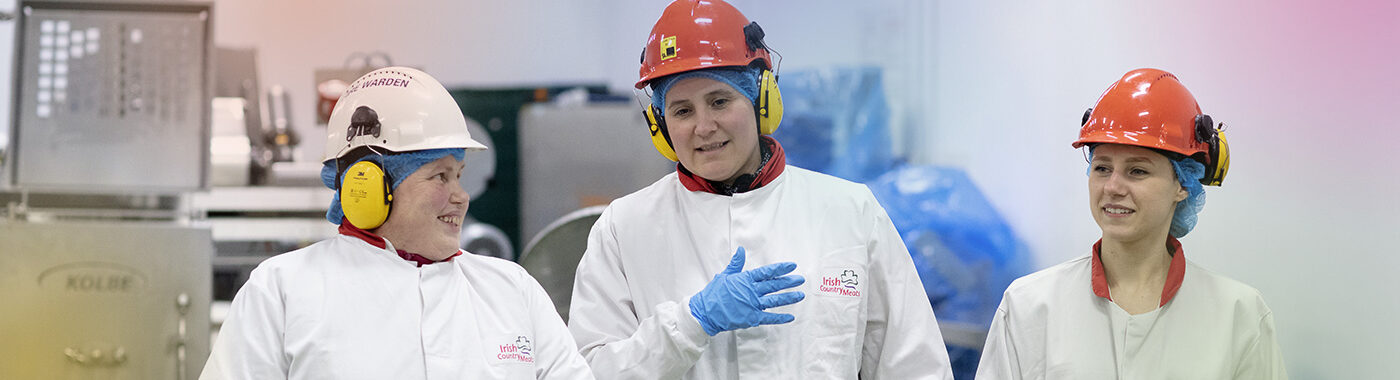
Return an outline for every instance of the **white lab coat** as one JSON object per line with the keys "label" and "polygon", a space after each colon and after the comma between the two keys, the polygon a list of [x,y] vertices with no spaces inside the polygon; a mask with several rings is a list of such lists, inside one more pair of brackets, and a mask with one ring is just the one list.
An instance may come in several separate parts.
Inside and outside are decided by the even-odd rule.
{"label": "white lab coat", "polygon": [[[903,243],[884,210],[865,186],[788,165],[772,183],[754,190],[729,196],[686,190],[673,172],[646,188],[612,202],[593,227],[575,279],[569,325],[592,369],[600,379],[855,379],[858,374],[864,379],[952,379],[949,359],[930,304]],[[802,302],[768,310],[795,315],[795,322],[722,332],[710,338],[690,313],[687,302],[720,272],[740,245],[746,248],[746,270],[777,262],[792,261],[806,282],[798,288],[807,295]]]}
{"label": "white lab coat", "polygon": [[1091,256],[1085,256],[1017,279],[1008,288],[993,320],[976,376],[977,380],[1029,379],[1286,379],[1282,356],[1276,340],[1272,315],[1258,291],[1244,284],[1207,271],[1188,260],[1180,289],[1165,305],[1144,314],[1130,315],[1111,301],[1095,295],[1091,287]]}
{"label": "white lab coat", "polygon": [[391,243],[382,249],[355,237],[342,235],[269,259],[257,267],[235,298],[200,379],[592,379],[572,339],[544,290],[520,266],[504,260],[462,253],[451,261],[418,267],[396,255]]}

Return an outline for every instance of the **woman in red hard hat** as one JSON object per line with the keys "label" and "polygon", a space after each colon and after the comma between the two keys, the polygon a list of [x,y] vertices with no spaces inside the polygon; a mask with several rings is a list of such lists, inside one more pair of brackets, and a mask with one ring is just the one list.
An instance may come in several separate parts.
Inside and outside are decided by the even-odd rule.
{"label": "woman in red hard hat", "polygon": [[680,0],[669,5],[653,29],[643,54],[638,89],[649,86],[654,97],[644,112],[657,150],[678,163],[676,172],[639,191],[612,202],[594,226],[576,277],[568,325],[598,378],[677,379],[793,378],[808,379],[951,379],[949,360],[935,318],[906,248],[886,214],[865,186],[786,165],[782,146],[769,135],[777,128],[783,108],[761,29],[723,1]]}
{"label": "woman in red hard hat", "polygon": [[1087,147],[1089,154],[1089,210],[1103,233],[1089,254],[1018,279],[1006,291],[992,323],[976,377],[980,379],[1286,379],[1270,310],[1256,289],[1208,271],[1188,260],[1179,239],[1191,231],[1204,204],[1204,184],[1220,186],[1228,168],[1228,147],[1223,135],[1174,75],[1154,68],[1130,71],[1103,94],[1094,108],[1086,111],[1076,148]]}

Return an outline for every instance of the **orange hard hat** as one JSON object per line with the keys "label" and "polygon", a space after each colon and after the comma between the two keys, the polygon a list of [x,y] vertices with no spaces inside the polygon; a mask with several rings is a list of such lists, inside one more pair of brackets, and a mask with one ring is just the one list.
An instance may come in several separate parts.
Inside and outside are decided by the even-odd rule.
{"label": "orange hard hat", "polygon": [[[1086,112],[1078,140],[1071,145],[1076,148],[1093,143],[1111,143],[1132,145],[1174,152],[1189,157],[1210,153],[1210,140],[1197,137],[1198,124],[1204,124],[1207,128],[1212,127],[1193,96],[1173,74],[1161,70],[1148,68],[1130,71],[1106,90],[1093,108]],[[1204,163],[1208,160],[1197,157]],[[1206,119],[1198,122],[1198,117]]]}
{"label": "orange hard hat", "polygon": [[1175,75],[1159,69],[1144,68],[1130,71],[1106,90],[1093,108],[1086,111],[1081,121],[1082,127],[1078,139],[1071,145],[1076,148],[1091,144],[1108,143],[1132,145],[1176,153],[1200,162],[1206,166],[1206,173],[1200,181],[1207,185],[1219,186],[1228,172],[1229,164],[1229,152],[1222,125],[1217,127],[1210,116],[1203,114],[1196,100]]}
{"label": "orange hard hat", "polygon": [[759,60],[764,69],[773,69],[769,51],[762,46],[763,31],[756,24],[752,24],[738,9],[721,0],[677,0],[668,6],[653,27],[641,57],[640,78],[635,87],[641,89],[654,79],[682,72],[706,68],[730,66],[747,66]]}

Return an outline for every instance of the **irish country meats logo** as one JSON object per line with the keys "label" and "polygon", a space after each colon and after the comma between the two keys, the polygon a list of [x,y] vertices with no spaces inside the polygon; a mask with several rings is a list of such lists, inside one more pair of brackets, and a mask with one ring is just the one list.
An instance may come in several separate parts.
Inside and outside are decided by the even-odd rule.
{"label": "irish country meats logo", "polygon": [[499,345],[499,352],[497,356],[497,360],[525,363],[532,363],[533,359],[531,342],[527,337],[522,335],[517,337],[513,343]]}
{"label": "irish country meats logo", "polygon": [[856,297],[860,297],[860,292],[857,287],[859,284],[859,277],[854,270],[844,270],[838,275],[824,275],[820,286],[819,291],[826,294]]}
{"label": "irish country meats logo", "polygon": [[853,270],[844,270],[842,274],[838,278],[842,286],[846,288],[854,290],[855,286],[859,284],[858,277]]}

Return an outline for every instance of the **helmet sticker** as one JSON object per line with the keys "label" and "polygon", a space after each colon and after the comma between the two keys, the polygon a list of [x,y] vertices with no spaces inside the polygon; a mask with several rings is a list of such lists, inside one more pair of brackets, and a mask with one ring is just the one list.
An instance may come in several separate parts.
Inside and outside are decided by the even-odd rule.
{"label": "helmet sticker", "polygon": [[677,57],[676,36],[666,36],[661,39],[660,44],[660,60],[666,60]]}
{"label": "helmet sticker", "polygon": [[380,134],[381,125],[376,111],[369,107],[365,106],[358,106],[351,118],[351,122],[347,130],[346,137],[346,141],[351,141],[355,136],[371,135],[377,138]]}

